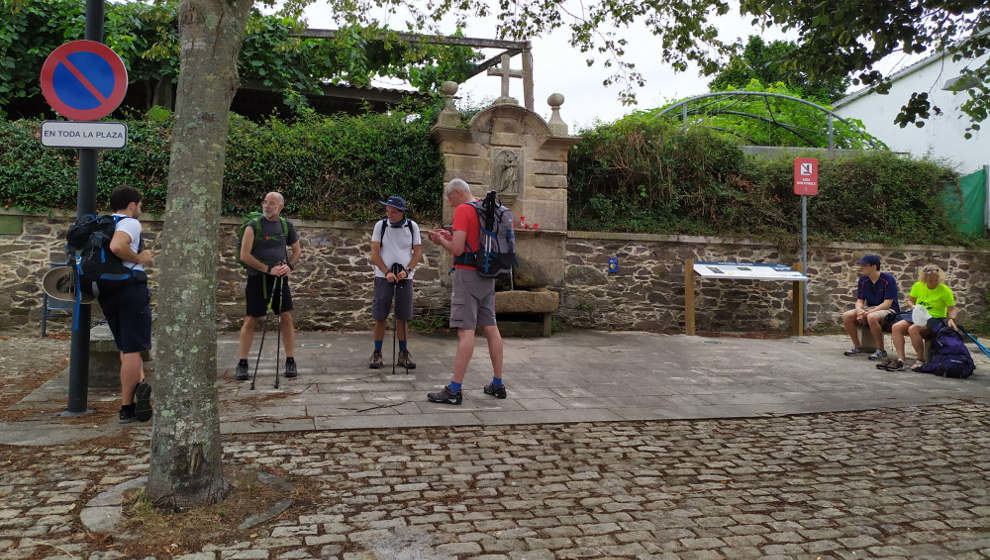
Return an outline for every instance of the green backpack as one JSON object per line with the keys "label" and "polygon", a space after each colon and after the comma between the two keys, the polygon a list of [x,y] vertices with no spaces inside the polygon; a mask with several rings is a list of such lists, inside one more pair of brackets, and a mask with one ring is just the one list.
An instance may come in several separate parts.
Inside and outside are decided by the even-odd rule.
{"label": "green backpack", "polygon": [[[237,260],[244,268],[250,268],[240,260],[241,248],[244,232],[249,225],[254,231],[255,235],[252,247],[253,250],[258,241],[258,234],[261,230],[261,225],[260,220],[264,217],[263,213],[255,211],[248,214],[244,217],[241,224],[238,229],[237,244]],[[288,234],[288,226],[287,221],[284,217],[279,216],[282,229],[282,237],[283,241],[287,240]]]}

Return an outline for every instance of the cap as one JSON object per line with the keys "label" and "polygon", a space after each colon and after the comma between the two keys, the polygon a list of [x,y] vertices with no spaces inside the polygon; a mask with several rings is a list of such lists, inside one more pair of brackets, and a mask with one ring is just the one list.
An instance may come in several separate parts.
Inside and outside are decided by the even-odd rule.
{"label": "cap", "polygon": [[862,265],[869,265],[880,266],[881,260],[879,256],[874,254],[867,254],[860,259],[857,264]]}
{"label": "cap", "polygon": [[391,206],[397,209],[397,210],[405,212],[407,209],[406,202],[403,198],[396,196],[391,196],[385,201],[381,201],[381,205],[382,204],[386,206]]}

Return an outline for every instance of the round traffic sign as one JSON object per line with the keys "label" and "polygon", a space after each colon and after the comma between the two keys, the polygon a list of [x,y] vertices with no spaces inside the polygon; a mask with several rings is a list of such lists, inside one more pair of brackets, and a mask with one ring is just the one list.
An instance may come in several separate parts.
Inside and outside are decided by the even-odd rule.
{"label": "round traffic sign", "polygon": [[56,112],[72,120],[81,121],[95,120],[107,115],[117,108],[123,100],[127,87],[127,72],[122,60],[115,52],[102,43],[86,40],[78,40],[61,45],[50,54],[43,65],[41,73],[41,87],[44,98]]}

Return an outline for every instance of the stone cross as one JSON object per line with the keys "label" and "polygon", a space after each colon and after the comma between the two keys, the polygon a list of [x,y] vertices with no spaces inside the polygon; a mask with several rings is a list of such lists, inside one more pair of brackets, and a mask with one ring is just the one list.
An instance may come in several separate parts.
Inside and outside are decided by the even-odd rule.
{"label": "stone cross", "polygon": [[510,78],[524,78],[524,74],[522,70],[515,70],[510,68],[510,56],[504,53],[501,57],[501,62],[498,68],[488,68],[488,76],[501,76],[501,95],[496,101],[496,103],[503,103],[518,104],[517,100],[509,96],[509,82]]}

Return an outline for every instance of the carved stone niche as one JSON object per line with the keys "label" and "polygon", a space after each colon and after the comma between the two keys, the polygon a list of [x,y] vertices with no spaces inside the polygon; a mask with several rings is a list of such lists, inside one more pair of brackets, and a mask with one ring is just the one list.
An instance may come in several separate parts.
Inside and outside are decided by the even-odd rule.
{"label": "carved stone niche", "polygon": [[524,173],[524,152],[520,149],[493,147],[490,150],[491,172],[490,187],[499,193],[499,197],[511,202],[522,192]]}

